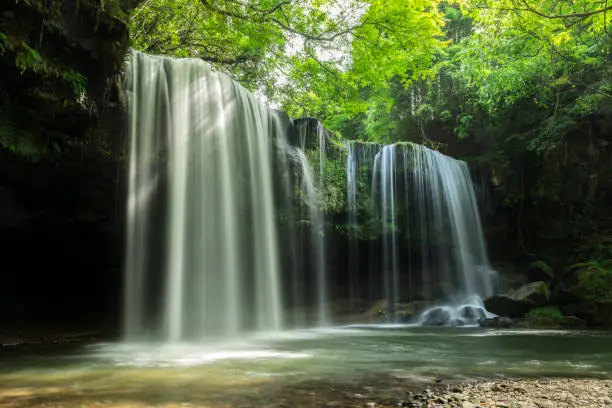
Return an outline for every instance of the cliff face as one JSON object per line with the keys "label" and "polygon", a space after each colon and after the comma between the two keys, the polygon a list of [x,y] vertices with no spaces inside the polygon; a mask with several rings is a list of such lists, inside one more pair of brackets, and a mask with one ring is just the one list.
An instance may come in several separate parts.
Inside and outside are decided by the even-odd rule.
{"label": "cliff face", "polygon": [[47,321],[60,314],[68,319],[88,315],[88,307],[114,315],[111,305],[118,303],[112,297],[120,283],[118,269],[121,262],[119,247],[121,206],[117,202],[122,136],[122,115],[120,96],[121,69],[128,49],[129,37],[125,21],[128,11],[137,4],[129,0],[19,0],[1,2],[0,15],[0,253],[3,282],[0,286],[0,323],[23,325],[38,319]]}
{"label": "cliff face", "polygon": [[124,20],[127,10],[133,5],[126,1],[113,0],[109,2],[83,1],[20,0],[4,2],[0,9],[0,69],[3,74],[0,79],[0,111],[2,126],[0,130],[0,146],[27,156],[39,158],[59,152],[72,142],[84,140],[104,110],[114,101],[113,85],[121,68],[128,45],[128,32]]}

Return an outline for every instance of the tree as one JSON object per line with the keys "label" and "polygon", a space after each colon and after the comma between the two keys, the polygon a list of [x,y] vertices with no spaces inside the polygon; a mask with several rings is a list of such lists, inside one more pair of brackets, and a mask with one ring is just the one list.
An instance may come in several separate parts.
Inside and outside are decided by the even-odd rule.
{"label": "tree", "polygon": [[368,104],[362,100],[359,90],[365,88],[376,89],[386,87],[391,77],[400,76],[407,83],[413,78],[423,75],[437,50],[445,46],[441,31],[444,21],[436,0],[369,0],[364,2],[353,0],[335,1],[327,0],[230,0],[223,2],[208,0],[147,0],[131,17],[133,47],[147,52],[182,57],[196,57],[204,59],[229,72],[251,90],[260,90],[273,102],[281,105],[293,115],[316,115],[322,118],[340,111],[354,113],[364,111]]}

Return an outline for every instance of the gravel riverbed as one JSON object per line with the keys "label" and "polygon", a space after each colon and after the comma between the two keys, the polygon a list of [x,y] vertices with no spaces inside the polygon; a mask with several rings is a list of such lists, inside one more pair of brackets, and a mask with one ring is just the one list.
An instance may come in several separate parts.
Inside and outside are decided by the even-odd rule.
{"label": "gravel riverbed", "polygon": [[472,408],[482,407],[507,408],[558,408],[571,407],[584,408],[591,407],[596,408],[612,406],[612,380],[582,379],[530,379],[528,380],[500,381],[483,382],[453,387],[449,391],[425,392],[411,395],[411,400],[403,401],[395,406],[414,407],[449,407]]}
{"label": "gravel riverbed", "polygon": [[525,380],[486,381],[457,385],[437,385],[422,391],[406,391],[395,387],[391,394],[388,389],[380,393],[366,386],[364,394],[354,393],[355,389],[350,390],[346,389],[331,400],[328,390],[309,388],[300,392],[293,391],[270,395],[262,400],[262,395],[254,396],[253,401],[243,397],[238,401],[220,403],[184,400],[180,402],[160,401],[153,403],[138,402],[120,399],[92,398],[82,395],[78,398],[62,398],[62,389],[32,390],[0,390],[0,408],[58,408],[62,407],[101,408],[143,408],[147,407],[166,408],[248,408],[252,407],[281,408],[403,408],[431,408],[435,407],[474,408],[599,408],[612,407],[612,380],[588,379],[523,379]]}

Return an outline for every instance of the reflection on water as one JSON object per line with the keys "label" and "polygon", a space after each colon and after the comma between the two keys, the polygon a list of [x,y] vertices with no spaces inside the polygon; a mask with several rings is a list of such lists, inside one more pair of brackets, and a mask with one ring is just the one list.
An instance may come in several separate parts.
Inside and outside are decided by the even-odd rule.
{"label": "reflection on water", "polygon": [[41,406],[69,406],[96,402],[120,406],[125,403],[149,403],[170,404],[187,402],[238,405],[257,405],[257,401],[295,397],[299,391],[312,398],[311,387],[341,388],[345,384],[379,386],[394,383],[422,383],[439,379],[459,381],[481,377],[515,377],[548,376],[612,378],[612,334],[589,332],[506,330],[485,330],[477,328],[438,329],[417,327],[385,326],[367,327],[362,326],[261,334],[235,342],[216,341],[205,344],[101,344],[63,351],[22,350],[4,351],[0,358],[0,405],[36,397]]}

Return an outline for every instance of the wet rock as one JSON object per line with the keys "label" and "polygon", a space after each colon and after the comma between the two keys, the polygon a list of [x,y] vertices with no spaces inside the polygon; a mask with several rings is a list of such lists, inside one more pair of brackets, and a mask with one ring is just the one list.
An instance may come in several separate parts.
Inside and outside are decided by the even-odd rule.
{"label": "wet rock", "polygon": [[554,270],[544,261],[540,260],[532,263],[529,267],[527,271],[527,276],[530,282],[535,282],[542,281],[549,282],[554,279]]}
{"label": "wet rock", "polygon": [[0,186],[0,227],[9,227],[17,225],[25,215],[21,208],[17,205],[17,201],[15,197],[11,191],[7,188]]}
{"label": "wet rock", "polygon": [[371,308],[366,311],[363,316],[366,321],[373,321],[378,320],[383,317],[387,315],[388,309],[388,303],[386,299],[382,299],[377,301],[373,304]]}
{"label": "wet rock", "polygon": [[458,315],[463,318],[470,319],[477,319],[486,318],[486,316],[485,312],[482,308],[471,306],[464,306],[458,309]]}
{"label": "wet rock", "polygon": [[450,313],[446,310],[442,308],[434,308],[428,312],[423,323],[423,326],[443,326],[450,322],[451,318]]}
{"label": "wet rock", "polygon": [[567,304],[561,307],[562,313],[567,316],[575,316],[581,318],[586,318],[595,315],[597,312],[597,306],[594,302],[588,301],[578,303],[573,303]]}
{"label": "wet rock", "polygon": [[466,324],[461,320],[457,319],[453,319],[449,321],[447,325],[451,327],[458,327],[463,326]]}
{"label": "wet rock", "polygon": [[565,316],[560,318],[542,317],[531,317],[531,316],[514,325],[517,327],[535,329],[586,329],[586,323],[584,320],[574,316]]}
{"label": "wet rock", "polygon": [[514,320],[508,317],[496,317],[489,319],[482,319],[478,322],[481,327],[496,328],[506,328],[511,327],[515,324]]}
{"label": "wet rock", "polygon": [[513,318],[521,317],[527,312],[533,308],[547,304],[550,297],[550,293],[547,284],[541,281],[527,284],[518,289],[505,294],[500,294],[490,297],[485,300],[485,308],[492,313],[501,316],[505,316]]}

